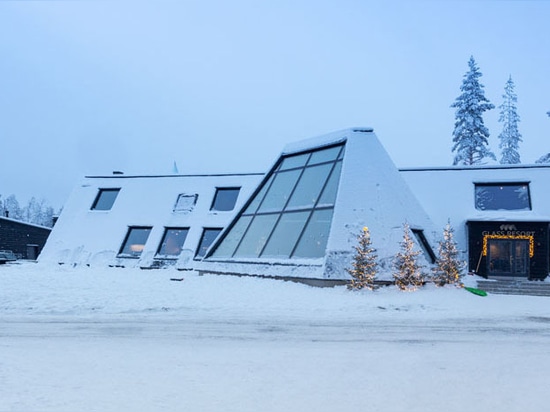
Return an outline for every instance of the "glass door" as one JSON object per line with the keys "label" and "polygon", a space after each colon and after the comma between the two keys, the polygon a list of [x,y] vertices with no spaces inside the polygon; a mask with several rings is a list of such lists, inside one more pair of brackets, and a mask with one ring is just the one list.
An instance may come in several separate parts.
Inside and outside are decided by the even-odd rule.
{"label": "glass door", "polygon": [[529,244],[528,240],[518,239],[488,239],[488,274],[495,276],[503,276],[526,277],[529,275]]}

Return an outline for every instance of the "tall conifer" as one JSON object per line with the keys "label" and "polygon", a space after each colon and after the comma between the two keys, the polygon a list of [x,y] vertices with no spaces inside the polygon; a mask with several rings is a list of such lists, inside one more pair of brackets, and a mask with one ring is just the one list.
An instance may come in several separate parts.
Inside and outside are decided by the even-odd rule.
{"label": "tall conifer", "polygon": [[514,90],[515,86],[511,76],[510,76],[505,86],[505,92],[503,96],[503,103],[499,106],[500,112],[499,122],[503,123],[503,127],[502,131],[498,137],[500,141],[499,148],[502,149],[500,163],[503,164],[520,164],[519,144],[522,140],[518,128],[518,123],[520,122],[520,118],[518,114],[516,105],[517,101],[517,96]]}
{"label": "tall conifer", "polygon": [[472,55],[468,63],[470,69],[464,76],[462,84],[460,88],[461,94],[450,107],[456,108],[455,115],[455,125],[453,133],[453,143],[452,152],[456,152],[453,163],[454,165],[461,164],[467,165],[482,164],[485,158],[496,160],[495,155],[488,149],[488,144],[489,130],[484,126],[483,116],[483,112],[495,108],[484,95],[483,86],[479,80],[482,75]]}

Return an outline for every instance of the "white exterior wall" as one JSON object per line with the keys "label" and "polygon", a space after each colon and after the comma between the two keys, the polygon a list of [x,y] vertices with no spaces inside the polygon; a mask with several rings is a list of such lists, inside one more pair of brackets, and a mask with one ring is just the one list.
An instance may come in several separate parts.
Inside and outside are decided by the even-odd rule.
{"label": "white exterior wall", "polygon": [[[400,173],[441,232],[449,220],[455,231],[455,239],[465,258],[467,254],[468,243],[466,222],[470,220],[501,221],[550,221],[550,192],[547,187],[550,180],[550,165],[511,165],[506,167],[500,166],[468,167],[430,168],[402,169]],[[505,210],[483,211],[475,209],[475,183],[498,183],[529,182],[532,211],[509,211]]]}
{"label": "white exterior wall", "polygon": [[[182,257],[194,256],[201,237],[203,228],[226,227],[236,212],[248,198],[262,177],[261,173],[236,175],[190,176],[153,176],[141,177],[123,176],[87,177],[74,189],[65,206],[40,257],[40,261],[69,264],[102,264],[132,266],[150,264],[162,239],[165,227],[190,227],[184,246],[188,253],[182,253]],[[140,258],[116,258],[127,234],[129,226],[151,226],[152,230]],[[241,187],[235,208],[231,211],[223,212],[210,210],[217,187]],[[121,188],[112,209],[107,211],[90,210],[100,188]],[[180,193],[198,194],[197,203],[191,212],[173,212],[177,198]]]}

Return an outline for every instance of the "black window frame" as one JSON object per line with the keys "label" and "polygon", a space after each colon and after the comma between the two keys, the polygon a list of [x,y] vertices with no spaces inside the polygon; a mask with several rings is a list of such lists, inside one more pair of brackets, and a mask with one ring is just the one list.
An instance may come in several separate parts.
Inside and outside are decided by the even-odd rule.
{"label": "black window frame", "polygon": [[[240,194],[241,187],[231,186],[233,187],[216,187],[216,191],[210,207],[210,211],[215,212],[225,212],[234,211],[238,198]],[[226,193],[230,191],[235,192],[236,190],[236,196],[232,200],[232,207],[228,209],[226,208],[221,209],[215,208],[218,202],[224,202],[224,200],[218,201],[220,193]]]}
{"label": "black window frame", "polygon": [[[528,211],[532,210],[532,206],[530,186],[530,181],[519,181],[517,182],[474,182],[474,206],[476,210],[483,211]],[[487,188],[506,187],[511,188],[515,187],[519,188],[525,186],[527,189],[527,203],[525,207],[519,208],[502,208],[504,207],[496,208],[484,208],[480,207],[480,202],[478,192],[479,189]]]}
{"label": "black window frame", "polygon": [[[195,252],[195,258],[199,258],[201,259],[205,257],[208,250],[215,242],[218,237],[223,230],[223,227],[204,227],[201,236],[199,243]],[[207,231],[217,231],[217,233],[208,246],[207,245],[205,249],[203,244]],[[201,255],[201,252],[204,248],[204,251]]]}
{"label": "black window frame", "polygon": [[[121,188],[99,188],[96,196],[92,205],[90,209],[92,211],[109,211],[112,209],[121,190]],[[108,208],[100,208],[96,207],[100,204],[105,193],[116,193],[113,198]]]}
{"label": "black window frame", "polygon": [[[155,258],[166,259],[177,259],[179,255],[180,255],[190,230],[190,227],[165,227],[163,235],[156,251]],[[165,254],[167,253],[162,254],[161,251],[166,241],[167,234],[171,231],[176,231],[174,230],[186,231],[185,236],[181,244],[180,248],[180,252],[177,254]]]}
{"label": "black window frame", "polygon": [[[144,250],[152,230],[154,226],[128,226],[125,236],[118,253],[117,257],[122,258],[139,259]],[[148,230],[149,232],[143,244],[143,248],[138,254],[124,253],[125,248],[126,250],[127,243],[130,237],[133,230],[140,230],[138,229]]]}

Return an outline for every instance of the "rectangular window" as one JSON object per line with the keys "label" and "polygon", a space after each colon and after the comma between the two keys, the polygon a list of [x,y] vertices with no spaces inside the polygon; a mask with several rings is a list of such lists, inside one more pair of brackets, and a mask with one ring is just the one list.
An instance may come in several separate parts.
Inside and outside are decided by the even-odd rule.
{"label": "rectangular window", "polygon": [[531,210],[531,203],[530,198],[529,183],[475,183],[475,207],[479,210]]}
{"label": "rectangular window", "polygon": [[222,230],[222,228],[204,228],[202,236],[196,253],[196,257],[203,257],[206,253],[211,244],[212,244]]}
{"label": "rectangular window", "polygon": [[174,207],[173,212],[188,212],[192,211],[197,202],[198,198],[198,194],[179,194]]}
{"label": "rectangular window", "polygon": [[119,255],[121,257],[128,257],[139,258],[144,248],[150,233],[153,227],[129,227],[128,232],[120,250]]}
{"label": "rectangular window", "polygon": [[217,211],[230,211],[234,209],[240,190],[240,188],[217,188],[216,193],[210,210]]}
{"label": "rectangular window", "polygon": [[182,249],[189,230],[189,228],[165,228],[165,232],[157,252],[157,256],[166,257],[170,257],[174,258],[180,255]]}
{"label": "rectangular window", "polygon": [[435,253],[424,235],[423,230],[419,229],[410,229],[414,235],[426,258],[429,263],[435,263],[436,259]]}
{"label": "rectangular window", "polygon": [[111,209],[120,191],[120,188],[111,188],[107,189],[99,189],[98,193],[92,205],[91,210],[100,210],[105,211]]}

